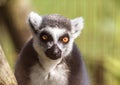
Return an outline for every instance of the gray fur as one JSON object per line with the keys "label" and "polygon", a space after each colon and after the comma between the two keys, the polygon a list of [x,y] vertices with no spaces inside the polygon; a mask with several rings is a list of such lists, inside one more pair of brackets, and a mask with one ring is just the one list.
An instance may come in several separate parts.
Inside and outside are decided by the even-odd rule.
{"label": "gray fur", "polygon": [[50,14],[52,15],[47,15],[43,16],[43,19],[41,24],[40,29],[47,27],[45,26],[53,27],[64,28],[68,30],[71,30],[71,24],[69,19],[61,15],[55,14]]}

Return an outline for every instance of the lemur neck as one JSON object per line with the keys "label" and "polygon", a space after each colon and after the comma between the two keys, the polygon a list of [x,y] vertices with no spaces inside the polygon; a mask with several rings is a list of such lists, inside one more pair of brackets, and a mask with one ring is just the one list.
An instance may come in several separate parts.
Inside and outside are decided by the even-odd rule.
{"label": "lemur neck", "polygon": [[40,64],[44,70],[48,72],[56,68],[57,66],[57,65],[61,64],[62,60],[62,58],[55,60],[50,59],[46,56],[43,57],[39,56],[38,56]]}

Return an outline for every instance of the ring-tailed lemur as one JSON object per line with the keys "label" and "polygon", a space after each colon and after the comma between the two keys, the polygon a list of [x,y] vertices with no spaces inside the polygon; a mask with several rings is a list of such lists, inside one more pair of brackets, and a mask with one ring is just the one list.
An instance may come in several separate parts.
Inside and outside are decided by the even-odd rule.
{"label": "ring-tailed lemur", "polygon": [[86,72],[85,66],[80,53],[74,42],[74,40],[80,33],[83,28],[83,24],[84,25],[82,17],[81,17],[71,20],[67,18],[57,14],[54,14],[42,16],[38,15],[37,13],[31,12],[28,17],[28,23],[30,26],[33,37],[28,42],[21,51],[15,68],[15,75],[18,82],[18,85],[88,85],[87,73]]}

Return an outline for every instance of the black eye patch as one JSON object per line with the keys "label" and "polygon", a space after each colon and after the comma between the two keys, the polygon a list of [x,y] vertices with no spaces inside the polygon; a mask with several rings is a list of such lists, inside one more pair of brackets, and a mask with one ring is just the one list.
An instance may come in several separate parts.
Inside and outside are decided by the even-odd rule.
{"label": "black eye patch", "polygon": [[67,34],[65,34],[59,38],[59,41],[65,44],[67,44],[69,41],[69,35]]}
{"label": "black eye patch", "polygon": [[39,34],[39,37],[41,41],[46,43],[54,40],[53,39],[52,37],[48,32],[44,31],[43,32]]}

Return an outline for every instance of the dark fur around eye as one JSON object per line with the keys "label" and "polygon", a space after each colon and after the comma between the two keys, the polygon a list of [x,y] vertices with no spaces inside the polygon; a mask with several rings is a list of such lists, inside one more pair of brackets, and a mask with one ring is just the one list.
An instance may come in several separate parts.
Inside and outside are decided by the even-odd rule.
{"label": "dark fur around eye", "polygon": [[[65,34],[59,38],[59,41],[65,44],[67,44],[68,43],[70,38],[68,34]],[[68,41],[67,42],[63,42],[63,38],[66,38],[64,37],[68,38]]]}
{"label": "dark fur around eye", "polygon": [[[44,31],[43,32],[39,34],[39,37],[41,41],[46,43],[54,40],[53,39],[52,37],[48,32]],[[47,39],[44,39],[41,37],[46,36],[47,36]]]}

